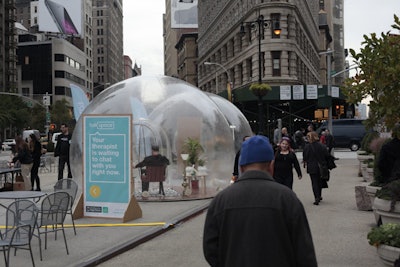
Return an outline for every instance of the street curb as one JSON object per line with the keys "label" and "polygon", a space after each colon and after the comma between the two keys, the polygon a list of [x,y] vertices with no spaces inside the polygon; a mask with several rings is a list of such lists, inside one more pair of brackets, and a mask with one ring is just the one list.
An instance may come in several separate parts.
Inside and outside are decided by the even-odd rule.
{"label": "street curb", "polygon": [[170,222],[166,222],[164,226],[158,226],[153,228],[134,238],[133,239],[115,246],[108,250],[99,252],[98,254],[94,255],[88,259],[84,260],[75,266],[80,267],[90,267],[95,266],[121,254],[138,246],[178,226],[182,223],[189,220],[194,217],[198,216],[207,209],[211,201],[210,200],[187,211],[173,218]]}

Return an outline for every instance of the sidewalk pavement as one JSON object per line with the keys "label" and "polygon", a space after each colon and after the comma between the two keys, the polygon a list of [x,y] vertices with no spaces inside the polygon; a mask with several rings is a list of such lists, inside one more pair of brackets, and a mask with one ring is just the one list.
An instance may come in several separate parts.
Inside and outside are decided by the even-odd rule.
{"label": "sidewalk pavement", "polygon": [[[48,238],[48,249],[43,251],[43,261],[40,263],[38,241],[36,237],[32,240],[35,262],[37,266],[94,266],[98,264],[102,266],[186,266],[197,267],[208,266],[204,259],[202,251],[202,236],[205,214],[202,210],[206,209],[210,199],[205,200],[166,202],[138,202],[143,212],[143,217],[126,224],[130,226],[84,227],[78,227],[76,237],[72,228],[66,229],[66,233],[69,251],[67,256],[62,238],[59,234],[57,241],[52,234]],[[338,168],[332,171],[328,189],[323,190],[323,200],[318,207],[314,205],[310,179],[303,168],[303,179],[299,180],[295,177],[294,190],[304,205],[309,221],[312,233],[319,266],[327,267],[346,266],[362,267],[369,266],[384,267],[376,252],[376,249],[368,244],[366,236],[371,227],[375,224],[373,213],[365,211],[358,211],[356,207],[354,186],[364,184],[358,176],[358,161],[351,155],[344,154],[334,154],[341,159],[337,163]],[[48,173],[40,173],[43,192],[53,192],[53,186],[57,179],[56,171]],[[11,266],[31,266],[30,259],[28,252],[19,250],[16,257],[11,256]],[[79,225],[99,223],[112,224],[121,222],[110,219],[85,218],[74,221]],[[139,223],[159,223],[166,223],[162,225],[135,226]],[[121,248],[126,252],[113,258]],[[4,209],[0,209],[0,217],[4,220]],[[71,220],[67,215],[67,225]],[[0,261],[0,266],[4,266],[4,261]]]}

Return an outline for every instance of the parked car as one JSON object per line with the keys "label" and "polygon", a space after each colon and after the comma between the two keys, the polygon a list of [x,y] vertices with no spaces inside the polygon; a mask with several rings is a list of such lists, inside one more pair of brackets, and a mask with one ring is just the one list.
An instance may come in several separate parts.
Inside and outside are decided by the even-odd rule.
{"label": "parked car", "polygon": [[54,144],[54,148],[56,146],[57,142],[58,135],[63,134],[60,132],[56,132],[58,133],[53,133],[52,138],[52,143]]}
{"label": "parked car", "polygon": [[11,150],[13,146],[17,145],[16,144],[14,139],[5,139],[2,143],[2,149],[3,151],[10,150]]}
{"label": "parked car", "polygon": [[[365,120],[357,119],[333,119],[332,122],[332,134],[334,138],[335,143],[335,147],[342,148],[349,148],[353,151],[357,151],[361,145],[361,141],[367,132],[367,131],[363,122]],[[315,131],[320,135],[323,129],[328,129],[328,121],[326,121]]]}
{"label": "parked car", "polygon": [[33,130],[24,130],[22,136],[23,140],[28,140],[30,135],[33,134],[35,134],[38,141],[39,139],[40,141],[40,132],[37,130],[31,129]]}

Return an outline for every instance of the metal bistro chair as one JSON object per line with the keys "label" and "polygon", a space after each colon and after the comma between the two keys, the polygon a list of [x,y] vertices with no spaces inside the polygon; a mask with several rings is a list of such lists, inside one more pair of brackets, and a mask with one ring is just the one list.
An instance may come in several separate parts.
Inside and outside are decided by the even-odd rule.
{"label": "metal bistro chair", "polygon": [[38,208],[36,207],[35,203],[29,200],[16,200],[10,204],[7,208],[6,213],[6,229],[3,235],[0,231],[1,240],[0,241],[0,250],[2,250],[4,255],[5,265],[8,267],[10,264],[10,252],[11,248],[15,248],[15,256],[17,249],[29,250],[33,266],[35,266],[33,255],[31,247],[31,241],[36,225],[38,212]]}
{"label": "metal bistro chair", "polygon": [[61,179],[57,181],[54,187],[54,191],[56,192],[61,191],[66,192],[70,195],[71,199],[70,201],[70,205],[67,212],[68,213],[70,214],[74,231],[75,236],[76,234],[76,230],[74,221],[73,216],[72,209],[76,196],[78,189],[78,184],[73,180],[69,178],[65,178],[67,179]]}
{"label": "metal bistro chair", "polygon": [[58,231],[62,231],[67,254],[69,255],[67,243],[64,228],[64,223],[67,212],[70,205],[70,195],[66,192],[55,192],[46,196],[43,200],[41,204],[41,208],[38,213],[37,228],[37,236],[39,240],[40,254],[40,260],[42,260],[42,254],[41,235],[45,234],[45,249],[47,249],[47,234],[53,232],[55,233],[55,238]]}

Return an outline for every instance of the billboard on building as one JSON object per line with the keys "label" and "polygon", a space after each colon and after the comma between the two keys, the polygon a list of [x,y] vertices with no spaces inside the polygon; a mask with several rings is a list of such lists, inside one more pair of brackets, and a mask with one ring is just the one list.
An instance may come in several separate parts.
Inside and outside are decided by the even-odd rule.
{"label": "billboard on building", "polygon": [[197,6],[198,0],[171,0],[171,28],[198,28],[198,15]]}
{"label": "billboard on building", "polygon": [[68,35],[80,35],[82,27],[82,5],[81,0],[39,0],[38,17],[39,31],[48,32],[56,32]]}

